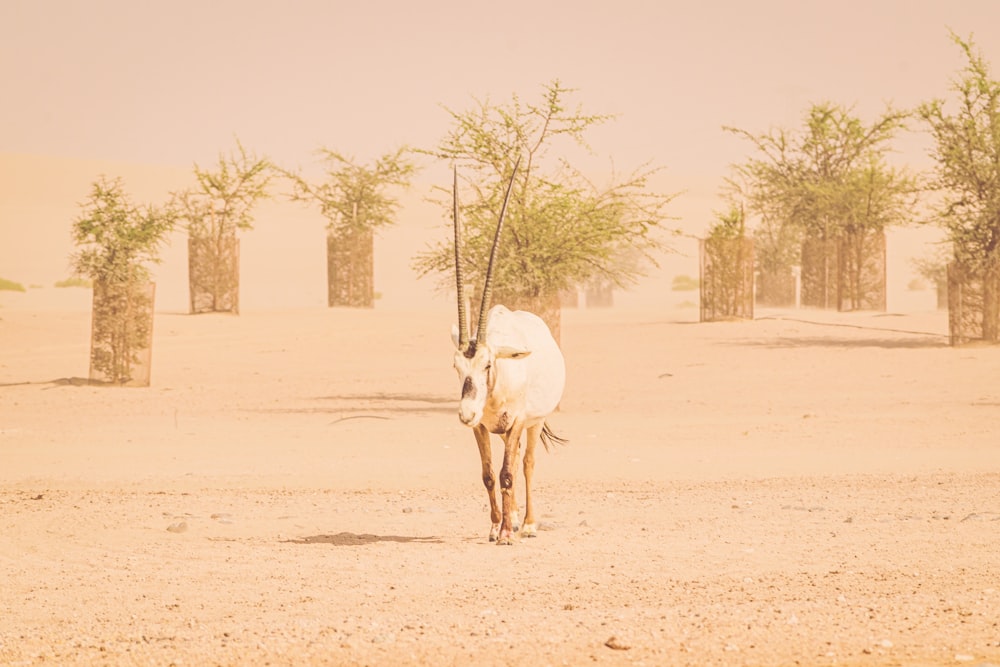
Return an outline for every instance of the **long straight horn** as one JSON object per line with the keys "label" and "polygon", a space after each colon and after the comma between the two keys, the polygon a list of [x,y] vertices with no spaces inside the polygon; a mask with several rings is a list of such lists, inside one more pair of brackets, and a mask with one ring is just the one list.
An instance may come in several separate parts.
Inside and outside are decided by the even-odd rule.
{"label": "long straight horn", "polygon": [[492,294],[493,270],[506,212],[514,181],[520,161],[520,156],[514,166],[505,194],[491,251],[484,284],[477,331],[476,340],[485,340],[486,322]]}
{"label": "long straight horn", "polygon": [[457,294],[459,338],[459,348],[464,351],[469,344],[469,334],[467,318],[467,309],[464,288],[461,255],[462,236],[457,189],[457,164],[453,173],[453,211],[455,250],[455,267]]}

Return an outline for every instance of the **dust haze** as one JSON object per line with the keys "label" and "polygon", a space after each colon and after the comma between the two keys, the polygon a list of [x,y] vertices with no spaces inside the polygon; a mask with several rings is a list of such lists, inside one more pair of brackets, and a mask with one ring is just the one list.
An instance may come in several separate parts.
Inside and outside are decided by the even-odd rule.
{"label": "dust haze", "polygon": [[[1000,524],[1000,349],[948,346],[948,319],[931,289],[914,289],[911,260],[933,248],[941,233],[916,225],[889,232],[887,313],[759,309],[755,321],[698,323],[697,293],[671,290],[675,275],[698,276],[697,239],[709,226],[726,172],[748,149],[720,127],[795,127],[808,104],[822,99],[853,106],[862,119],[948,93],[948,82],[963,63],[947,32],[973,36],[989,62],[1000,63],[1000,7],[993,2],[691,3],[470,3],[176,2],[161,7],[114,1],[53,6],[17,0],[0,5],[0,276],[29,287],[0,295],[0,664],[437,665],[441,664],[892,665],[1000,665],[998,528]],[[134,201],[157,203],[192,182],[191,164],[210,166],[235,140],[287,166],[308,168],[321,144],[366,160],[402,143],[431,147],[447,130],[448,112],[479,98],[528,100],[555,77],[575,88],[586,110],[619,114],[591,138],[596,168],[663,164],[661,191],[681,193],[671,210],[684,233],[633,290],[615,292],[613,308],[565,308],[561,327],[568,387],[551,426],[570,443],[538,458],[534,486],[540,534],[503,549],[488,543],[489,518],[474,439],[456,417],[459,390],[451,365],[452,296],[410,269],[412,255],[449,232],[445,215],[426,196],[449,178],[443,165],[429,164],[403,196],[399,222],[376,237],[374,310],[326,308],[325,222],[315,211],[278,199],[260,205],[255,229],[241,235],[241,315],[188,315],[186,238],[175,233],[154,270],[157,287],[150,388],[111,389],[87,385],[91,291],[52,285],[69,274],[70,225],[98,175],[121,176]],[[902,137],[894,160],[927,169],[925,137]]]}

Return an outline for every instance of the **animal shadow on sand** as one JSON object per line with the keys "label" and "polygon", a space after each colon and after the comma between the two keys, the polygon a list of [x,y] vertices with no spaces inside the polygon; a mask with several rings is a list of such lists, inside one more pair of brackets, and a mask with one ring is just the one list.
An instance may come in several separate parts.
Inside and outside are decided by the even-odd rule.
{"label": "animal shadow on sand", "polygon": [[283,540],[284,543],[308,545],[309,544],[324,544],[341,547],[349,547],[362,546],[384,542],[390,542],[406,544],[439,544],[444,542],[438,537],[422,537],[387,535],[359,534],[348,532],[343,532],[335,534],[322,534],[297,539]]}

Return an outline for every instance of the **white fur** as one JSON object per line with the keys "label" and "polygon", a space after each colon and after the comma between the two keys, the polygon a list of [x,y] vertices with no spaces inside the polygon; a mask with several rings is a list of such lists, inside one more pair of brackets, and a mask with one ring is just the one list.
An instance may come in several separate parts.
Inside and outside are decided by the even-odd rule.
{"label": "white fur", "polygon": [[[471,399],[463,398],[460,413],[463,422],[473,427],[482,420],[492,432],[498,416],[506,411],[509,419],[522,416],[527,427],[543,421],[559,404],[565,384],[565,364],[563,356],[548,327],[541,318],[527,311],[511,311],[502,305],[496,305],[488,312],[486,344],[478,343],[475,358],[466,359],[459,349],[456,354],[456,368],[461,378],[470,377],[476,388],[476,396]],[[492,387],[487,387],[486,363],[493,365],[496,376]],[[458,330],[456,325],[451,333],[453,341],[458,349]]]}
{"label": "white fur", "polygon": [[[453,328],[452,336],[456,349],[454,364],[463,388],[459,409],[459,419],[474,431],[482,459],[483,475],[491,506],[491,524],[490,539],[500,544],[511,544],[518,525],[518,513],[513,489],[522,434],[526,434],[524,466],[525,492],[525,513],[524,536],[534,536],[537,527],[533,514],[531,490],[535,448],[543,435],[545,419],[558,407],[565,384],[565,365],[562,353],[543,320],[528,311],[512,311],[498,304],[488,312],[485,340],[477,341],[470,357],[459,345],[458,327]],[[502,499],[502,512],[496,501],[494,489],[496,481],[490,455],[490,433],[502,435],[504,442],[504,457],[499,480]]]}

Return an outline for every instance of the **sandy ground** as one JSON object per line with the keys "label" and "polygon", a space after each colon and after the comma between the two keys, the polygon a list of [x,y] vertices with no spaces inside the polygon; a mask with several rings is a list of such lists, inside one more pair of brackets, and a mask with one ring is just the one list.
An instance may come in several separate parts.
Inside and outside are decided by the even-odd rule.
{"label": "sandy ground", "polygon": [[901,665],[1000,664],[1000,348],[947,348],[944,313],[887,316],[764,311],[754,322],[697,324],[694,311],[613,310],[564,311],[563,342],[569,377],[564,403],[551,425],[571,443],[539,458],[535,476],[540,535],[503,549],[487,542],[489,522],[474,441],[455,416],[459,386],[451,368],[450,311],[415,313],[314,308],[245,311],[240,317],[157,313],[150,389],[112,389],[84,386],[89,340],[89,291],[67,292],[42,304],[37,291],[0,297],[0,664],[120,665],[468,665]]}

